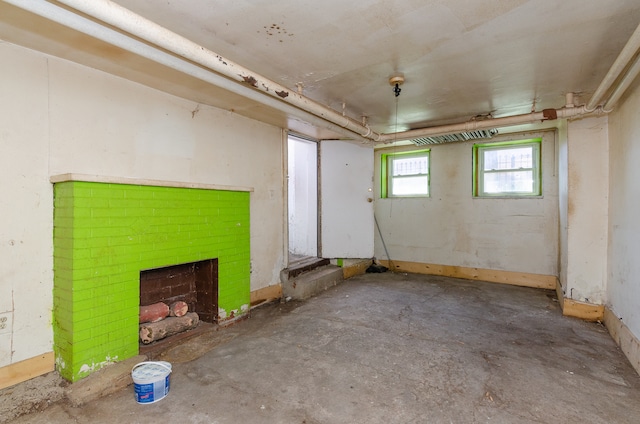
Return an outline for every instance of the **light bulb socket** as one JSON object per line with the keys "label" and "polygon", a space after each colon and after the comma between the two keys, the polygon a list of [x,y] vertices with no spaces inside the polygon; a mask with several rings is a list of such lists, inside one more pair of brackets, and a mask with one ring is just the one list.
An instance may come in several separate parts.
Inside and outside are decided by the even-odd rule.
{"label": "light bulb socket", "polygon": [[389,83],[392,86],[398,85],[402,85],[404,83],[405,79],[403,75],[395,75],[391,77],[390,76]]}

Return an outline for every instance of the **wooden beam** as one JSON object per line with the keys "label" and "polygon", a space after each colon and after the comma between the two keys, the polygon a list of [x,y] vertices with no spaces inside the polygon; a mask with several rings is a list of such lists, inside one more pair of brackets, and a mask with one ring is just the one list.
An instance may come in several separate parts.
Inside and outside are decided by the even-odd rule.
{"label": "wooden beam", "polygon": [[49,352],[44,354],[25,360],[0,368],[0,389],[6,388],[52,371],[55,369],[55,357],[54,352]]}
{"label": "wooden beam", "polygon": [[632,365],[638,374],[640,374],[640,339],[634,335],[619,317],[608,308],[605,308],[604,315],[604,323],[612,338],[621,349]]}
{"label": "wooden beam", "polygon": [[604,316],[604,305],[599,305],[582,302],[571,299],[565,298],[561,305],[562,305],[563,316],[576,317],[588,321],[602,321]]}
{"label": "wooden beam", "polygon": [[343,278],[346,279],[350,278],[354,276],[359,275],[366,273],[366,269],[372,264],[372,260],[363,260],[365,261],[360,261],[356,263],[343,266]]}
{"label": "wooden beam", "polygon": [[273,300],[282,298],[282,284],[277,284],[269,286],[250,292],[250,302],[251,306],[255,306],[261,304],[265,302]]}
{"label": "wooden beam", "polygon": [[604,312],[605,310],[604,305],[599,305],[578,301],[564,297],[564,292],[558,279],[556,287],[556,291],[559,303],[561,307],[564,316],[574,317],[588,321],[602,321],[604,317]]}
{"label": "wooden beam", "polygon": [[388,267],[393,271],[445,276],[449,277],[483,281],[535,288],[550,289],[556,289],[557,276],[508,271],[477,268],[472,268],[456,266],[400,261],[390,261],[380,260],[379,262]]}

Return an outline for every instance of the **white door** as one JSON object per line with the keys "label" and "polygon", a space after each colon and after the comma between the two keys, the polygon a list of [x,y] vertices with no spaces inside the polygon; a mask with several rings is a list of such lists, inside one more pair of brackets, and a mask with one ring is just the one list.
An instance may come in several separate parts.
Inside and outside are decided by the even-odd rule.
{"label": "white door", "polygon": [[322,141],[320,145],[320,185],[321,201],[320,210],[321,246],[321,256],[325,258],[371,258],[374,254],[373,176],[373,165],[374,155],[373,148],[341,141]]}

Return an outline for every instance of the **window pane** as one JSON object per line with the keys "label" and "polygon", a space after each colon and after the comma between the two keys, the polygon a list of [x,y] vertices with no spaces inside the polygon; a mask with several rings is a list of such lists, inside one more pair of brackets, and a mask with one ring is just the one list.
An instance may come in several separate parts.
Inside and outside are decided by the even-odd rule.
{"label": "window pane", "polygon": [[473,192],[473,196],[504,196],[508,197],[537,196],[542,196],[540,167],[541,139],[531,139],[496,144],[488,143],[474,145],[474,154],[473,159],[475,167]]}
{"label": "window pane", "polygon": [[533,167],[533,147],[529,146],[527,147],[492,150],[484,150],[484,170],[504,170],[525,168],[530,169]]}
{"label": "window pane", "polygon": [[517,171],[515,172],[504,172],[488,173],[484,174],[484,192],[489,194],[516,192],[532,193],[534,189],[533,171]]}
{"label": "window pane", "polygon": [[394,158],[392,161],[393,171],[392,176],[398,176],[408,175],[427,174],[428,172],[428,159],[427,155],[422,157],[398,158]]}
{"label": "window pane", "polygon": [[409,197],[413,196],[420,197],[429,197],[429,150],[420,150],[397,153],[383,154],[382,158],[384,169],[382,184],[381,198],[398,196]]}
{"label": "window pane", "polygon": [[395,196],[410,195],[428,195],[428,176],[417,176],[413,177],[397,178],[393,179],[392,193],[391,194]]}

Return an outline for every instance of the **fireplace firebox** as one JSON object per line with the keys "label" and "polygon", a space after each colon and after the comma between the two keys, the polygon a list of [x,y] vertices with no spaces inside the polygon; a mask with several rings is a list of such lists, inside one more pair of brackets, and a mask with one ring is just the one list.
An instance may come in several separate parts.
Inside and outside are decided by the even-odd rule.
{"label": "fireplace firebox", "polygon": [[188,304],[189,311],[198,313],[199,319],[205,322],[213,323],[217,322],[218,262],[216,258],[200,261],[147,270],[140,271],[140,306],[149,305],[159,302],[163,302],[169,305],[180,300]]}

